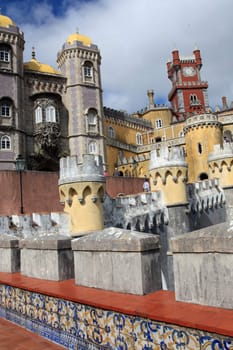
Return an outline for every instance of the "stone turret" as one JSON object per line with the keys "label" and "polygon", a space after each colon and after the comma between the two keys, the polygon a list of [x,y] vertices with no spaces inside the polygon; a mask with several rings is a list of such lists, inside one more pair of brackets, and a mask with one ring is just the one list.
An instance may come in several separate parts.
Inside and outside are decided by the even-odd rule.
{"label": "stone turret", "polygon": [[166,205],[183,204],[187,202],[186,195],[187,168],[187,163],[185,162],[183,149],[180,147],[174,147],[169,150],[166,146],[161,148],[159,156],[157,150],[151,151],[151,156],[149,168],[151,184],[151,189],[161,191],[163,194],[163,198]]}
{"label": "stone turret", "polygon": [[103,212],[103,208],[102,204],[105,192],[105,178],[103,175],[103,165],[101,156],[85,155],[79,158],[76,156],[68,157],[60,159],[60,167],[59,190],[61,203],[64,203],[64,211],[70,215],[70,230],[72,236],[77,236],[98,230],[102,230],[104,227]]}

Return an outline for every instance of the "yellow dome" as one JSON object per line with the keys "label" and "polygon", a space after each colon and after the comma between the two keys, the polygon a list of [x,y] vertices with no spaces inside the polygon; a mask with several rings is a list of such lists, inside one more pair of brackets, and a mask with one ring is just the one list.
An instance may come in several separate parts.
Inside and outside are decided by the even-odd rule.
{"label": "yellow dome", "polygon": [[4,16],[0,14],[0,27],[6,27],[6,28],[10,26],[15,26],[15,24],[9,17],[5,16]]}
{"label": "yellow dome", "polygon": [[92,43],[90,38],[86,36],[82,35],[78,33],[74,33],[76,34],[71,34],[68,38],[66,42],[69,44],[71,44],[75,41],[79,41],[83,43],[83,45],[88,46],[92,45],[90,44]]}
{"label": "yellow dome", "polygon": [[46,64],[41,63],[34,58],[33,58],[28,62],[24,63],[24,68],[25,70],[29,70],[43,73],[56,74],[60,74],[60,72],[56,70],[51,66]]}

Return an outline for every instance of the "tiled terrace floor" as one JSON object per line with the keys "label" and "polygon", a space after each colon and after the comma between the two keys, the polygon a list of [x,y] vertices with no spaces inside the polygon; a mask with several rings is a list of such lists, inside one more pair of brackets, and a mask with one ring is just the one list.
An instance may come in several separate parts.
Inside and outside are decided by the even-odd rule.
{"label": "tiled terrace floor", "polygon": [[[9,273],[0,273],[0,283],[43,294],[105,309],[120,312],[131,315],[136,315],[158,321],[201,330],[228,336],[233,337],[233,310],[222,309],[213,307],[208,307],[189,303],[177,302],[176,303],[174,293],[169,291],[159,291],[143,296],[132,295],[84,287],[75,285],[74,279],[58,282],[36,279],[23,276],[19,273],[7,274]],[[15,326],[10,323],[9,332],[5,333],[7,321],[1,319],[0,328],[0,350],[11,348],[12,350],[37,349],[62,349],[62,347],[49,342],[19,327]],[[36,342],[34,346],[23,346],[28,341]],[[18,339],[22,336],[22,341]]]}
{"label": "tiled terrace floor", "polygon": [[35,350],[64,350],[64,347],[60,346],[48,341],[45,339],[29,331],[10,322],[0,318],[0,349],[3,350],[30,350],[28,349]]}

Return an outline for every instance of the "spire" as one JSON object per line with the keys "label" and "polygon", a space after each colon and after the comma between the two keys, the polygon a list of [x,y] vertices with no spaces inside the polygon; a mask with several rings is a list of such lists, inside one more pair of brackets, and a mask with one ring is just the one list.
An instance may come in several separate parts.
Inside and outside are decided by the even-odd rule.
{"label": "spire", "polygon": [[35,59],[36,57],[35,51],[35,47],[32,47],[32,59]]}

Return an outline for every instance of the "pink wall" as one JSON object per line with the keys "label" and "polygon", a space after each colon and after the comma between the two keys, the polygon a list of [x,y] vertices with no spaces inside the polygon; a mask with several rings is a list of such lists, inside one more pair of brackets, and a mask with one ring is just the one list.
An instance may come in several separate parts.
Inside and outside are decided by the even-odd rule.
{"label": "pink wall", "polygon": [[[30,214],[34,212],[45,213],[63,211],[63,206],[59,203],[58,180],[58,174],[56,173],[50,172],[22,171],[23,208],[25,214]],[[0,215],[5,215],[20,214],[21,201],[20,200],[20,174],[15,171],[0,171],[0,189],[1,193],[0,208]],[[112,197],[116,197],[119,193],[130,194],[134,194],[142,191],[143,179],[139,178],[128,178],[118,176],[120,177],[106,177],[106,187],[107,193]]]}

